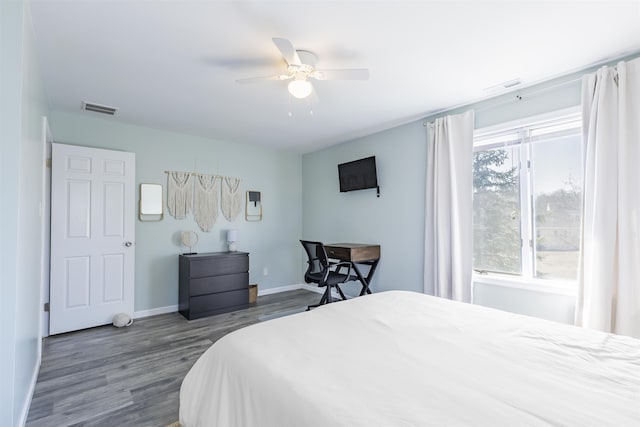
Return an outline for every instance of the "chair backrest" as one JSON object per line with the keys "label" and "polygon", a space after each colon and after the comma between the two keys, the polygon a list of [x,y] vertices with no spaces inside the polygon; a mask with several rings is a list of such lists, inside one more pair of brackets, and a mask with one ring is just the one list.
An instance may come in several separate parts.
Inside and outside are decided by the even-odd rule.
{"label": "chair backrest", "polygon": [[312,241],[300,240],[308,256],[308,267],[305,276],[305,281],[308,283],[313,282],[318,283],[318,275],[322,276],[329,265],[325,249],[322,242]]}

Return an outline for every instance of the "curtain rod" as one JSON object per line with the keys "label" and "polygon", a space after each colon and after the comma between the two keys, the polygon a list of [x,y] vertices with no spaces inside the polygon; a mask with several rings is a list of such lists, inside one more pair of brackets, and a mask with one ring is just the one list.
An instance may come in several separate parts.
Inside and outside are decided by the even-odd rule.
{"label": "curtain rod", "polygon": [[[476,112],[485,110],[515,102],[513,98],[518,101],[522,101],[524,97],[560,87],[582,80],[582,75],[558,83],[553,85],[529,91],[524,94],[517,93],[520,90],[526,90],[526,87],[512,91],[513,97],[508,97],[503,100],[494,102],[474,109]],[[475,101],[444,109],[429,115],[433,116],[473,105],[479,103],[492,100],[489,98],[484,101]],[[426,126],[432,122],[427,121],[423,122],[423,126]],[[508,95],[508,93],[497,95],[494,97],[500,97],[504,95]]]}
{"label": "curtain rod", "polygon": [[[556,84],[542,88],[532,90],[526,93],[527,96],[569,84],[581,80],[584,75],[591,73],[604,66],[608,66],[615,68],[620,61],[632,61],[640,58],[640,51],[636,51],[638,50],[622,55],[616,58],[610,58],[590,65],[584,68],[558,76],[552,77],[545,81],[559,80],[563,80]],[[427,117],[430,117],[483,102],[488,101],[496,97],[500,97],[509,93],[507,92],[495,96],[458,105],[453,107],[447,108],[432,113]],[[474,110],[481,111],[513,102],[513,98],[508,98],[500,102],[490,103]],[[519,101],[523,99],[523,95],[519,95],[518,91],[534,87],[539,84],[541,85],[545,83],[544,81],[537,83],[532,83],[532,85],[516,89],[510,92],[515,94],[515,98]],[[427,126],[430,122],[424,121],[422,126]]]}
{"label": "curtain rod", "polygon": [[173,171],[164,171],[164,173],[169,174],[175,172],[192,174],[193,175],[198,175],[211,176],[221,178],[225,178],[241,180],[241,178],[234,177],[221,175],[215,174],[210,174],[194,172]]}

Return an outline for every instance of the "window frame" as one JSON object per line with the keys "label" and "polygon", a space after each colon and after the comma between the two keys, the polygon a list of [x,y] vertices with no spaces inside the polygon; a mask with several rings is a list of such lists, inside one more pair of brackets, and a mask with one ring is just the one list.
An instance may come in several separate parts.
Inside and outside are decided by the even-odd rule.
{"label": "window frame", "polygon": [[[569,108],[475,129],[473,137],[473,152],[504,146],[513,145],[514,139],[507,136],[517,136],[517,143],[520,147],[518,171],[520,190],[521,274],[513,274],[478,270],[474,268],[472,276],[473,282],[529,290],[541,291],[570,296],[576,295],[577,289],[577,279],[573,280],[556,278],[552,279],[542,279],[535,276],[536,267],[535,250],[535,240],[534,195],[532,189],[533,169],[536,165],[532,165],[533,145],[537,138],[536,133],[541,130],[560,127],[564,124],[571,123],[568,130],[581,126],[582,120],[580,106]],[[499,141],[501,136],[503,141],[512,141],[509,145]],[[542,132],[547,134],[552,132]]]}

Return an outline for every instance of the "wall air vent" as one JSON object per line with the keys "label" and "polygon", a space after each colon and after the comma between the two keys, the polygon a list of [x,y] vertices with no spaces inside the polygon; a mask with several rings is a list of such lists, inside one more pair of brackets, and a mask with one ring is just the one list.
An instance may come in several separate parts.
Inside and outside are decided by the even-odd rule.
{"label": "wall air vent", "polygon": [[112,116],[116,114],[117,108],[84,101],[83,100],[82,107],[83,110],[95,112],[110,115]]}

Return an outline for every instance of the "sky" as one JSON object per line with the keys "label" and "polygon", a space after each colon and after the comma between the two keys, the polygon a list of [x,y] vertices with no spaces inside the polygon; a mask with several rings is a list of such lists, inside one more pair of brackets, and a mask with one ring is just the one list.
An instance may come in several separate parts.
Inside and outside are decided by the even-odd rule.
{"label": "sky", "polygon": [[552,192],[556,190],[564,188],[568,189],[567,183],[570,179],[578,188],[582,188],[582,168],[581,135],[573,135],[560,138],[550,139],[533,143],[534,188],[533,190],[535,195]]}

